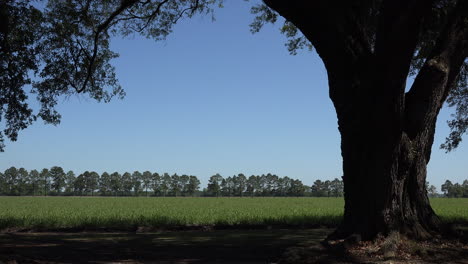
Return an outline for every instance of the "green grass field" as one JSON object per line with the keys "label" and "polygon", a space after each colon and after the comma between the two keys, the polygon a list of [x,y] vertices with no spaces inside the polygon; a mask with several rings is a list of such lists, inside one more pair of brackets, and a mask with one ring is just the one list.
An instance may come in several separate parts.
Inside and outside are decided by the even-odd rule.
{"label": "green grass field", "polygon": [[[126,197],[119,198],[87,197],[0,197],[0,229],[10,228],[43,229],[93,229],[98,228],[119,229],[134,229],[138,227],[167,228],[173,227],[220,226],[252,226],[285,225],[292,226],[317,225],[334,226],[338,224],[342,217],[344,203],[342,198],[148,198],[144,197],[140,198]],[[439,216],[446,222],[468,222],[468,199],[449,199],[441,198],[431,200],[432,205]]]}

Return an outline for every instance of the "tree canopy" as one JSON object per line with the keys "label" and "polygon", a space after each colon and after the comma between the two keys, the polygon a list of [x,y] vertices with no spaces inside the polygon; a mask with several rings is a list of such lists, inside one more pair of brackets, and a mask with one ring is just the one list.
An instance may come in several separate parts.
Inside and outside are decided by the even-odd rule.
{"label": "tree canopy", "polygon": [[[413,35],[416,43],[411,62],[408,78],[415,78],[425,63],[433,54],[436,44],[447,24],[458,18],[457,27],[466,27],[467,21],[460,18],[460,13],[465,12],[467,8],[463,5],[463,1],[451,0],[439,0],[437,1],[429,1],[424,5],[414,1],[411,8],[424,8],[429,9],[422,18],[422,22],[418,25],[421,29]],[[344,23],[338,19],[350,19],[345,17],[344,12],[349,11],[353,24],[347,26],[352,28],[342,30],[344,35],[349,33],[348,37],[357,37],[350,35],[355,32],[359,39],[350,40],[358,43],[350,43],[351,47],[364,49],[371,53],[376,53],[376,41],[378,37],[377,33],[382,13],[387,8],[398,8],[399,3],[385,6],[383,0],[367,1],[327,1],[318,1],[310,6],[316,10],[331,9],[334,17],[338,21],[335,26]],[[446,140],[440,147],[448,152],[457,148],[468,128],[468,87],[467,83],[468,63],[466,56],[466,48],[460,42],[456,51],[465,54],[457,63],[461,66],[461,71],[454,71],[448,84],[454,88],[448,89],[449,93],[444,95],[447,100],[448,106],[456,108],[452,115],[453,119],[447,122],[451,130]],[[276,24],[279,14],[269,6],[289,5],[291,10],[302,1],[295,1],[285,4],[280,4],[274,0],[265,0],[263,4],[259,4],[251,9],[252,13],[256,15],[251,27],[251,33],[257,33],[267,23]],[[306,48],[312,51],[313,45],[295,25],[294,23],[286,18],[280,28],[281,33],[285,35],[288,39],[286,46],[291,55],[296,55],[298,50]],[[453,37],[466,38],[466,30]],[[315,20],[319,24],[321,18],[325,24],[326,19],[322,17]],[[330,7],[334,5],[340,6],[336,8]],[[416,15],[409,13],[403,15]],[[453,68],[460,68],[455,65]],[[388,27],[387,31],[392,30]]]}
{"label": "tree canopy", "polygon": [[[110,36],[140,34],[158,40],[164,39],[172,30],[173,25],[182,18],[188,18],[200,13],[207,14],[212,13],[214,0],[190,1],[139,1],[135,0],[91,1],[61,1],[55,0],[47,1],[46,6],[38,6],[29,0],[1,0],[0,6],[0,120],[6,127],[0,134],[0,151],[4,150],[4,136],[13,141],[17,140],[19,131],[26,128],[39,118],[45,122],[56,125],[60,122],[61,116],[55,108],[60,96],[69,96],[75,94],[85,94],[98,101],[108,102],[114,97],[122,98],[125,94],[116,77],[114,67],[110,64],[111,60],[119,55],[109,49]],[[27,100],[32,93],[40,104],[40,109],[35,113]]]}
{"label": "tree canopy", "polygon": [[[163,39],[172,32],[173,26],[180,20],[200,14],[213,16],[216,7],[222,7],[223,0],[158,0],[66,1],[50,0],[44,5],[28,0],[1,0],[0,6],[0,121],[4,127],[0,135],[0,150],[4,150],[4,136],[13,141],[17,140],[19,131],[26,128],[39,118],[45,122],[56,125],[60,122],[61,116],[55,108],[59,97],[77,94],[85,94],[98,101],[108,102],[114,97],[122,98],[126,94],[117,79],[111,60],[119,55],[110,49],[109,44],[112,36],[126,36],[137,34],[157,40]],[[355,31],[361,38],[353,40],[355,48],[365,49],[372,53],[376,50],[375,44],[379,19],[385,1],[379,0],[369,1],[318,1],[311,6],[319,10],[335,5],[333,16],[326,18],[317,16],[317,23],[328,23],[330,19],[340,21],[345,19],[344,14],[351,9],[352,21],[343,31]],[[456,10],[456,0],[431,1],[430,10],[422,19],[421,30],[416,35],[417,47],[411,63],[410,76],[416,76],[436,44],[435,40],[440,35],[446,24]],[[453,74],[451,81],[455,87],[448,96],[448,105],[456,109],[453,120],[449,121],[451,131],[442,147],[449,152],[458,146],[468,127],[468,89],[466,84],[467,62],[462,60],[463,66],[460,74]],[[279,31],[289,37],[286,46],[291,54],[297,54],[297,50],[303,48],[311,49],[318,43],[311,43],[296,25],[297,21],[286,17]],[[256,33],[267,23],[276,23],[280,15],[270,7],[278,6],[277,1],[266,1],[252,7],[251,11],[255,16],[251,25],[251,32]],[[33,111],[27,98],[33,94],[40,105],[40,109]],[[292,1],[285,4],[293,7],[301,1]]]}

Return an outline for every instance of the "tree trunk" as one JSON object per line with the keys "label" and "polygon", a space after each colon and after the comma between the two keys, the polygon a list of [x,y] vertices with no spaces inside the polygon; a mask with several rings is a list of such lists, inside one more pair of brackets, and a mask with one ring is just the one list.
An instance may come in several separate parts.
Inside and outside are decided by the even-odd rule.
{"label": "tree trunk", "polygon": [[363,114],[348,113],[344,116],[339,116],[339,128],[342,138],[341,148],[343,160],[345,209],[343,223],[331,237],[346,237],[352,234],[359,234],[364,239],[373,239],[379,234],[386,235],[393,231],[399,232],[415,238],[423,239],[428,237],[438,229],[439,220],[430,206],[425,185],[426,181],[426,166],[429,161],[435,128],[435,120],[427,127],[422,128],[427,132],[415,138],[411,139],[404,130],[392,129],[384,124],[389,119],[383,115],[380,120],[366,121],[362,120]]}
{"label": "tree trunk", "polygon": [[[395,231],[417,238],[426,238],[438,229],[439,220],[430,206],[425,185],[427,164],[430,158],[437,116],[449,92],[453,88],[464,61],[468,54],[467,25],[468,1],[459,1],[451,13],[409,91],[404,92],[412,58],[416,51],[423,21],[431,20],[432,1],[383,0],[379,6],[378,20],[371,25],[365,14],[371,10],[373,1],[339,1],[263,0],[266,4],[296,26],[312,44],[323,61],[328,74],[330,96],[336,109],[341,137],[345,207],[343,223],[331,237],[342,238],[352,234],[359,234],[364,239],[373,239],[379,234],[385,235]],[[371,35],[365,30],[375,27]]]}

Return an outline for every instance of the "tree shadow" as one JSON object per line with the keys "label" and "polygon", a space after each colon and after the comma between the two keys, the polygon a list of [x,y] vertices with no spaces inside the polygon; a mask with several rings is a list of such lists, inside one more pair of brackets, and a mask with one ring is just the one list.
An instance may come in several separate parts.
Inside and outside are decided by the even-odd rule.
{"label": "tree shadow", "polygon": [[268,263],[277,261],[288,247],[314,243],[319,244],[331,230],[327,229],[288,230],[282,229],[274,229],[272,230],[229,230],[161,232],[136,234],[132,233],[16,233],[0,235],[0,260],[5,261],[14,259],[21,263],[92,263],[114,262],[137,263]]}

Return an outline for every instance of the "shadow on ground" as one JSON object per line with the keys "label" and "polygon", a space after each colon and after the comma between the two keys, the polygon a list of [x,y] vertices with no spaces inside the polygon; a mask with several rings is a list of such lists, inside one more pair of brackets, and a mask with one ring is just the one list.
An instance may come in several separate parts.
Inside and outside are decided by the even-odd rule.
{"label": "shadow on ground", "polygon": [[288,247],[318,244],[332,231],[328,229],[281,230],[229,230],[162,232],[137,234],[133,233],[22,233],[0,234],[0,263],[14,260],[18,263],[226,263],[275,263]]}

